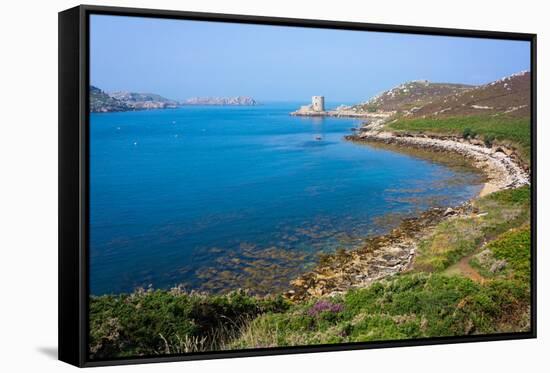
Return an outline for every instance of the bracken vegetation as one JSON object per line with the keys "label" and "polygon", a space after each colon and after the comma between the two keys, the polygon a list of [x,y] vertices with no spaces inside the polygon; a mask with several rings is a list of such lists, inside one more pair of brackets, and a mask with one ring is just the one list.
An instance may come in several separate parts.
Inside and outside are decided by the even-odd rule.
{"label": "bracken vegetation", "polygon": [[94,359],[164,354],[172,354],[223,349],[227,342],[238,335],[243,326],[260,314],[268,312],[284,312],[290,306],[282,297],[260,298],[250,296],[240,290],[226,295],[216,296],[185,292],[178,288],[170,290],[138,290],[131,294],[109,295],[90,298],[90,357]]}

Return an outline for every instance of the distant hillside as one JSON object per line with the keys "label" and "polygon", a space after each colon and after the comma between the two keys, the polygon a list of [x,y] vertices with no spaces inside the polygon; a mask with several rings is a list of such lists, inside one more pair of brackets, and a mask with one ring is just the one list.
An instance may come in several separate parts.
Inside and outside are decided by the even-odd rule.
{"label": "distant hillside", "polygon": [[196,97],[188,99],[182,102],[166,98],[157,94],[149,93],[139,93],[124,91],[110,92],[106,92],[94,86],[90,86],[90,112],[113,112],[160,109],[175,108],[185,105],[222,105],[245,106],[257,105],[257,103],[253,98],[248,96],[226,97]]}
{"label": "distant hillside", "polygon": [[114,98],[109,95],[105,92],[98,88],[94,86],[90,86],[90,112],[112,112],[134,110],[124,102]]}
{"label": "distant hillside", "polygon": [[257,105],[257,103],[252,97],[246,96],[239,96],[235,97],[196,97],[188,99],[183,102],[184,105],[222,105],[245,106],[250,106]]}
{"label": "distant hillside", "polygon": [[515,117],[525,117],[530,115],[530,72],[521,72],[476,88],[463,92],[459,92],[448,96],[442,97],[427,104],[410,114],[410,118],[422,118],[438,116],[447,117],[456,116],[494,114],[500,113]]}
{"label": "distant hillside", "polygon": [[531,145],[531,106],[530,102],[531,76],[530,72],[520,72],[493,82],[461,92],[441,97],[414,110],[395,116],[387,123],[387,127],[392,130],[410,133],[448,134],[466,139],[479,141],[487,146],[502,145],[516,150],[521,162],[527,169],[530,163]]}
{"label": "distant hillside", "polygon": [[177,101],[171,100],[155,94],[126,92],[118,92],[108,93],[94,86],[90,86],[90,112],[107,112],[130,111],[155,109],[174,108],[179,106]]}
{"label": "distant hillside", "polygon": [[449,95],[463,93],[475,88],[472,86],[463,84],[441,83],[434,83],[424,80],[419,81],[413,81],[402,84],[378,95],[365,102],[352,106],[358,112],[402,112],[404,113],[416,110],[422,106]]}
{"label": "distant hillside", "polygon": [[113,98],[123,102],[134,110],[162,109],[169,108],[175,108],[179,106],[178,102],[174,100],[168,99],[164,97],[157,94],[147,93],[138,93],[122,91],[115,92],[109,93],[109,96]]}

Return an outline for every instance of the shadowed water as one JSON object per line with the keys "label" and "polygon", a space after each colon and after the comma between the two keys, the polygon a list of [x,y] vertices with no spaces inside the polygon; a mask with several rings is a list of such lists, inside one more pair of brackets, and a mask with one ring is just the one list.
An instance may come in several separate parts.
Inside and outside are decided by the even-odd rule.
{"label": "shadowed water", "polygon": [[384,232],[398,224],[400,216],[410,215],[430,207],[456,204],[471,198],[480,191],[481,176],[469,168],[451,166],[384,148],[354,144],[343,139],[360,121],[340,118],[300,118],[287,115],[301,103],[279,103],[250,107],[185,107],[180,109],[98,114],[90,115],[90,286],[92,294],[127,292],[139,287],[168,288],[182,283],[186,288],[221,292],[241,287],[264,293],[284,289],[290,280],[313,265],[319,253],[332,251],[339,247],[351,248],[359,244],[366,235]]}

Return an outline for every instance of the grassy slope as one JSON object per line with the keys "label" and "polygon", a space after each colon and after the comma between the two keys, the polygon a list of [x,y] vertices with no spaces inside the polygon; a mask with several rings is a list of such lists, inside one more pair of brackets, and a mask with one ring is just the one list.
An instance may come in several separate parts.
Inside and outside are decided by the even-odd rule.
{"label": "grassy slope", "polygon": [[293,306],[288,312],[265,314],[254,320],[230,346],[236,348],[249,348],[388,340],[492,333],[527,330],[529,323],[510,323],[506,321],[525,318],[525,313],[528,308],[529,296],[527,285],[523,282],[505,279],[496,279],[484,285],[463,277],[421,273],[402,275],[392,280],[375,283],[369,288],[350,291],[343,296],[324,301],[342,305],[340,312],[325,311],[316,314],[312,312],[319,300]]}
{"label": "grassy slope", "polygon": [[387,126],[391,129],[398,131],[423,132],[429,132],[462,136],[467,129],[471,130],[481,139],[492,137],[499,142],[508,143],[517,146],[524,161],[528,162],[530,153],[530,119],[527,117],[516,118],[503,115],[495,116],[463,116],[459,117],[427,118],[408,119],[401,118]]}
{"label": "grassy slope", "polygon": [[[519,228],[510,230],[502,234],[495,240],[486,245],[485,249],[489,251],[494,261],[484,262],[480,261],[478,257],[475,257],[470,260],[470,264],[477,269],[487,278],[515,278],[524,282],[529,283],[530,277],[530,226],[527,224]],[[496,260],[505,261],[506,265],[502,270],[495,272],[491,272],[490,264]]]}
{"label": "grassy slope", "polygon": [[[258,299],[239,292],[224,296],[212,296],[183,293],[179,291],[143,291],[128,295],[93,297],[91,301],[91,357],[113,357],[226,349],[231,348],[248,348],[365,341],[492,333],[529,330],[529,261],[530,236],[528,225],[530,192],[528,188],[493,193],[477,202],[481,214],[486,208],[488,214],[481,217],[464,219],[468,223],[463,227],[456,218],[457,226],[444,222],[437,228],[435,238],[428,239],[418,257],[419,270],[376,283],[369,288],[351,291],[341,296],[293,304],[281,298]],[[482,240],[491,240],[488,247],[498,259],[506,260],[509,264],[504,272],[487,277],[485,282],[477,282],[462,276],[450,276],[443,271],[457,259],[478,249]],[[467,239],[452,240],[466,233]],[[519,231],[513,226],[523,226]]]}
{"label": "grassy slope", "polygon": [[440,223],[430,237],[420,242],[419,246],[418,255],[415,261],[415,270],[430,272],[444,270],[460,259],[474,252],[483,243],[495,239],[498,235],[511,229],[530,223],[530,187],[523,187],[515,190],[507,190],[489,195],[474,202],[474,207],[478,209],[479,213],[477,217],[462,219],[450,219]]}

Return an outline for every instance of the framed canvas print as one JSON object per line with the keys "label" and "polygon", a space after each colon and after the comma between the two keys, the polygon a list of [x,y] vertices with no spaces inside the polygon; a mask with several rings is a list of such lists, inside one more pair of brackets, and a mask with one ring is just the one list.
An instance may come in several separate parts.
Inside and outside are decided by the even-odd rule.
{"label": "framed canvas print", "polygon": [[59,13],[59,358],[76,366],[89,366],[530,338],[536,335],[535,263],[536,131],[536,35],[527,34],[90,6],[81,6]]}

